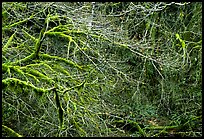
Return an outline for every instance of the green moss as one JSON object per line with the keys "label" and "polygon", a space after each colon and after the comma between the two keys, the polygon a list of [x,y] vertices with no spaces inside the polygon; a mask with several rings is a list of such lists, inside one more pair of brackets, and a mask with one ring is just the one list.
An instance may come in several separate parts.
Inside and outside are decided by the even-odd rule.
{"label": "green moss", "polygon": [[32,89],[38,94],[41,96],[42,96],[42,94],[47,92],[50,90],[46,90],[41,88],[36,87],[33,85],[25,81],[20,80],[15,78],[9,78],[2,80],[3,87],[4,86],[18,86],[18,85],[22,87],[22,88],[25,87],[29,87],[32,91]]}
{"label": "green moss", "polygon": [[7,53],[6,52],[8,48],[11,44],[15,34],[17,33],[15,31],[11,36],[7,42],[4,46],[2,50],[3,53]]}
{"label": "green moss", "polygon": [[64,121],[63,123],[64,120],[64,111],[60,102],[60,99],[58,93],[56,89],[53,90],[55,94],[55,99],[58,111],[58,116],[60,124],[60,128],[64,127],[63,126]]}
{"label": "green moss", "polygon": [[7,130],[8,133],[9,131],[10,136],[17,137],[23,137],[23,136],[19,134],[10,128],[4,125],[1,126],[6,130]]}
{"label": "green moss", "polygon": [[67,59],[56,56],[52,56],[47,54],[40,54],[40,58],[41,57],[44,59],[51,59],[64,62],[64,63],[68,64],[73,67],[78,67],[76,68],[82,69],[82,67],[70,60],[67,60]]}

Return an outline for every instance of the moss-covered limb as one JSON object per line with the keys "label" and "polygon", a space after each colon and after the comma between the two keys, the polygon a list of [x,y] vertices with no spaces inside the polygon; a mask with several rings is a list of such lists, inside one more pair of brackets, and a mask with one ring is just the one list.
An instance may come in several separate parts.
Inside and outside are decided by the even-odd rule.
{"label": "moss-covered limb", "polygon": [[25,42],[24,40],[24,42],[17,46],[16,49],[18,49],[24,47],[25,47],[26,40]]}
{"label": "moss-covered limb", "polygon": [[[73,42],[83,53],[87,56],[84,52],[78,45],[74,39],[73,40],[72,36],[68,35],[67,34],[74,33],[78,33],[88,35],[84,32],[80,31],[73,31],[67,30],[69,31],[59,32],[49,32],[51,31],[47,32],[46,33],[46,34],[51,35],[58,35],[65,38],[68,38],[69,42],[69,46],[67,47],[69,47],[71,42]],[[108,39],[100,36],[94,35],[92,34],[91,36],[96,38],[108,41],[112,41]],[[114,42],[114,44],[118,45],[118,46],[127,48],[129,47],[125,44],[119,44],[121,43]],[[66,34],[64,34],[65,32]]]}
{"label": "moss-covered limb", "polygon": [[77,67],[78,69],[82,69],[82,66],[80,66],[76,63],[72,62],[71,60],[67,60],[67,59],[56,56],[52,56],[47,54],[40,54],[39,57],[42,57],[44,59],[51,59],[64,62],[64,63],[68,64],[73,67]]}
{"label": "moss-covered limb", "polygon": [[57,26],[45,32],[45,34],[49,34],[49,33],[58,29],[59,29],[63,28],[61,27],[65,25],[60,25],[58,26]]}
{"label": "moss-covered limb", "polygon": [[[53,28],[46,32],[46,34],[55,35],[62,35],[63,38],[63,36],[66,37],[70,35],[67,35],[72,33],[74,34],[78,34],[82,35],[82,34],[87,36],[88,35],[92,36],[94,38],[101,39],[99,40],[106,41],[110,41],[110,42],[112,41],[107,38],[100,36],[102,35],[89,34],[83,31],[77,30],[71,30],[67,28],[67,25],[60,25],[58,26]],[[59,31],[54,31],[57,30]]]}
{"label": "moss-covered limb", "polygon": [[23,137],[23,136],[19,134],[10,128],[4,125],[1,126],[8,131],[12,136],[19,137]]}
{"label": "moss-covered limb", "polygon": [[70,88],[64,90],[63,93],[64,94],[68,91],[73,89],[77,89],[77,91],[81,92],[84,87],[85,87],[86,81],[85,79],[83,82],[77,85]]}
{"label": "moss-covered limb", "polygon": [[22,74],[24,78],[25,77],[28,82],[27,76],[26,78],[25,74],[26,73],[22,71],[19,66],[9,66],[9,68],[17,73],[21,74],[21,76]]}
{"label": "moss-covered limb", "polygon": [[9,39],[2,49],[2,52],[5,53],[6,53],[6,52],[8,48],[11,44],[15,34],[17,33],[15,32],[14,32]]}
{"label": "moss-covered limb", "polygon": [[43,65],[51,71],[54,72],[56,72],[52,69],[54,68],[52,68],[47,64],[44,62],[42,62]]}
{"label": "moss-covered limb", "polygon": [[127,121],[127,122],[132,124],[135,125],[135,126],[138,130],[141,135],[145,137],[146,137],[146,133],[144,131],[139,125],[137,122],[130,120]]}
{"label": "moss-covered limb", "polygon": [[72,77],[68,71],[60,65],[58,64],[53,66],[55,67],[53,68],[57,69],[62,73],[72,78]]}
{"label": "moss-covered limb", "polygon": [[65,34],[70,34],[70,33],[82,35],[82,34],[87,36],[87,33],[83,31],[77,30],[71,30],[65,29],[67,30],[62,32]]}
{"label": "moss-covered limb", "polygon": [[35,58],[38,58],[39,56],[39,52],[43,41],[45,37],[44,31],[45,33],[45,28],[44,26],[41,30],[39,37],[36,42],[35,47],[36,51],[35,49],[34,55],[35,53]]}
{"label": "moss-covered limb", "polygon": [[18,73],[23,74],[23,71],[19,69],[21,68],[18,66],[6,66],[9,68],[14,71]]}
{"label": "moss-covered limb", "polygon": [[23,74],[25,74],[20,68],[19,66],[13,66],[5,64],[2,64],[2,73],[8,72],[9,75],[10,73],[10,71],[15,71],[15,72],[20,74],[23,75],[24,78],[25,76],[26,80],[28,80],[27,77]]}
{"label": "moss-covered limb", "polygon": [[7,61],[8,59],[3,55],[2,54],[2,59],[3,61]]}
{"label": "moss-covered limb", "polygon": [[71,24],[67,24],[65,25],[61,25],[54,27],[51,29],[45,32],[45,34],[48,34],[52,32],[55,32],[55,30],[60,31],[67,31],[68,28],[66,27],[73,27],[73,25]]}
{"label": "moss-covered limb", "polygon": [[181,39],[179,34],[174,35],[176,36],[176,40],[177,39],[180,41],[182,48],[186,48],[185,41]]}
{"label": "moss-covered limb", "polygon": [[34,69],[25,69],[26,71],[27,72],[33,75],[45,80],[49,82],[49,83],[53,83],[54,81],[50,78],[38,71]]}
{"label": "moss-covered limb", "polygon": [[[10,25],[5,26],[1,29],[3,30],[7,30],[11,28],[26,22],[32,19],[37,15],[41,13],[46,10],[49,6],[45,5],[48,7],[44,7],[42,11],[36,12],[34,13],[29,17],[25,19],[14,23]],[[49,3],[49,5],[50,5],[50,4]]]}
{"label": "moss-covered limb", "polygon": [[[68,49],[68,56],[69,54],[69,48],[71,44],[71,42],[73,42],[72,36],[64,34],[63,32],[51,32],[49,31],[44,33],[47,35],[57,35],[64,38],[67,38],[69,42]],[[62,60],[62,59],[61,58],[61,60]]]}
{"label": "moss-covered limb", "polygon": [[16,22],[10,25],[3,27],[2,30],[6,30],[11,28],[12,27],[22,24],[22,23],[26,22],[31,19],[37,14],[38,14],[37,12],[36,14],[32,14],[30,17],[25,19],[21,21]]}
{"label": "moss-covered limb", "polygon": [[42,45],[43,41],[45,37],[46,25],[48,26],[49,22],[47,17],[45,23],[45,24],[43,28],[41,29],[40,34],[38,39],[36,39],[29,34],[24,30],[23,29],[24,33],[25,33],[30,37],[36,42],[35,45],[35,49],[34,53],[31,54],[32,58],[34,58],[34,59],[39,57],[38,54],[39,56],[39,52]]}
{"label": "moss-covered limb", "polygon": [[52,35],[58,35],[65,38],[68,38],[69,41],[72,41],[72,36],[64,34],[63,32],[48,32],[45,34]]}
{"label": "moss-covered limb", "polygon": [[[8,71],[8,70],[12,70],[23,75],[26,75],[25,74],[35,79],[35,81],[39,82],[40,81],[36,78],[39,77],[46,80],[47,81],[51,83],[54,82],[52,79],[43,74],[36,70],[28,68],[30,67],[39,66],[43,65],[49,69],[50,70],[56,72],[47,64],[42,62],[42,63],[33,64],[27,65],[23,67],[17,66],[12,66],[5,64],[2,65],[2,72],[4,73]],[[23,76],[25,77],[27,76]],[[26,79],[27,81],[27,78]]]}
{"label": "moss-covered limb", "polygon": [[23,29],[22,30],[25,34],[27,36],[33,40],[35,42],[37,42],[37,39],[31,35]]}
{"label": "moss-covered limb", "polygon": [[[13,70],[14,71],[23,75],[26,74],[32,77],[38,82],[40,81],[35,77],[38,77],[47,81],[50,83],[51,83],[55,82],[50,78],[38,71],[34,69],[25,68],[27,67],[25,66],[26,67],[13,66],[9,66],[5,64],[3,64],[2,67],[3,67],[2,70],[3,68],[3,73],[7,71],[9,69]],[[26,77],[25,75],[24,77]],[[27,78],[26,79],[27,81]]]}
{"label": "moss-covered limb", "polygon": [[41,61],[43,62],[32,64],[30,64],[25,66],[19,67],[22,69],[26,69],[31,67],[35,67],[44,66],[50,70],[50,71],[55,72],[53,69],[53,68],[50,67],[46,62],[47,61]]}
{"label": "moss-covered limb", "polygon": [[[21,85],[23,87],[29,87],[32,91],[32,89],[41,96],[43,93],[47,93],[52,91],[52,90],[56,88],[57,87],[53,87],[45,89],[44,89],[37,87],[30,83],[25,81],[23,81],[19,79],[15,78],[8,78],[3,80],[2,81],[2,86],[10,86]],[[60,85],[59,87],[61,87]],[[59,92],[61,92],[60,90]]]}
{"label": "moss-covered limb", "polygon": [[25,73],[25,75],[32,77],[35,81],[39,83],[40,81],[36,78],[37,77],[33,75],[28,73]]}
{"label": "moss-covered limb", "polygon": [[2,30],[5,30],[10,29],[10,28],[23,23],[29,20],[31,18],[26,18],[28,19],[25,19],[21,21],[17,22],[7,26],[3,27]]}
{"label": "moss-covered limb", "polygon": [[[60,35],[62,37],[68,38],[70,42],[71,40],[72,42],[72,37],[73,36],[67,35],[72,33],[74,34],[87,35],[85,36],[89,35],[93,37],[94,38],[101,39],[99,40],[105,41],[109,41],[111,42],[111,40],[109,40],[109,39],[98,35],[92,34],[87,34],[86,32],[77,30],[71,30],[58,27],[54,28],[53,29],[46,32],[45,34],[52,35]],[[122,46],[127,47],[127,45],[125,45],[118,43],[118,44]],[[60,29],[60,31],[55,31],[55,32],[53,31],[57,29]],[[66,31],[63,31],[64,30]]]}
{"label": "moss-covered limb", "polygon": [[[68,38],[70,42],[71,40],[72,42],[72,36],[71,36],[67,34],[75,33],[73,34],[78,34],[82,35],[82,34],[87,36],[88,35],[92,36],[94,38],[100,39],[102,41],[106,41],[113,42],[107,38],[103,37],[101,35],[89,34],[85,33],[87,32],[76,30],[72,30],[61,28],[60,27],[62,26],[57,26],[59,27],[53,28],[53,29],[46,32],[45,34],[52,35],[60,35],[62,37]],[[120,46],[126,47],[127,49],[127,45],[118,43],[116,42],[113,43],[116,44]],[[56,32],[58,31],[54,32],[54,30],[57,30],[55,29],[60,29],[60,31]],[[66,31],[63,31],[64,30]]]}
{"label": "moss-covered limb", "polygon": [[56,88],[54,89],[53,90],[55,94],[55,99],[58,110],[60,124],[60,128],[64,127],[63,126],[63,125],[64,111],[61,105],[59,96],[57,91]]}
{"label": "moss-covered limb", "polygon": [[11,63],[11,65],[19,65],[19,64],[28,62],[32,61],[35,57],[35,53],[33,53],[28,56],[24,58]]}
{"label": "moss-covered limb", "polygon": [[21,66],[20,68],[22,69],[26,69],[32,67],[38,67],[44,64],[42,63],[37,63],[33,64],[29,64],[25,66]]}
{"label": "moss-covered limb", "polygon": [[6,86],[19,86],[17,85],[24,87],[28,87],[32,89],[38,94],[41,96],[42,96],[42,94],[47,92],[50,90],[46,89],[48,90],[36,87],[30,83],[25,81],[19,80],[21,79],[13,78],[8,78],[3,80],[2,81],[2,85],[4,89]]}
{"label": "moss-covered limb", "polygon": [[147,135],[143,129],[141,128],[137,122],[130,120],[124,121],[126,120],[116,120],[118,121],[114,121],[114,123],[124,124],[128,124],[126,123],[131,124],[131,127],[135,127],[143,137],[146,137]]}
{"label": "moss-covered limb", "polygon": [[[65,68],[58,64],[56,64],[52,67],[56,69],[54,70],[59,70],[57,71],[64,74],[68,76],[69,79],[70,77],[71,81],[75,82],[75,81],[71,75]],[[54,71],[56,72],[58,72],[56,71]],[[67,80],[68,80],[68,79],[67,78]]]}
{"label": "moss-covered limb", "polygon": [[6,64],[2,64],[2,73],[8,72],[7,71],[9,68],[10,67]]}

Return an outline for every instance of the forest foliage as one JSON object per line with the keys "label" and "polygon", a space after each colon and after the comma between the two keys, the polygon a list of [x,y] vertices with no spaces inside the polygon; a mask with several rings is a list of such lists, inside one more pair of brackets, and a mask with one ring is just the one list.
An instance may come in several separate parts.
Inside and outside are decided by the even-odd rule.
{"label": "forest foliage", "polygon": [[170,136],[187,137],[191,136],[196,137],[202,136],[202,97],[201,93],[202,75],[201,65],[202,61],[202,3],[196,2],[186,2],[180,3],[168,2],[45,2],[2,2],[2,137],[10,136],[77,137],[111,136],[152,137],[165,137]]}

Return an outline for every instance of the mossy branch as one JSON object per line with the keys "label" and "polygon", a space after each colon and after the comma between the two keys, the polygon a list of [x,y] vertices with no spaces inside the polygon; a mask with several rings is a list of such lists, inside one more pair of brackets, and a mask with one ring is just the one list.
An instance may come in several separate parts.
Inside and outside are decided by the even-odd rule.
{"label": "mossy branch", "polygon": [[[40,77],[40,78],[45,80],[49,82],[49,83],[53,83],[54,81],[50,78],[38,71],[34,69],[30,69],[26,68],[29,66],[33,66],[38,64],[31,64],[24,67],[14,66],[10,66],[5,64],[4,64],[3,63],[2,68],[3,73],[8,72],[10,73],[10,70],[12,70],[18,73],[23,75],[26,74],[29,76],[33,77],[38,83],[40,81],[35,77]],[[44,64],[53,70],[52,68],[44,63],[42,64]],[[28,81],[27,77],[26,80]],[[24,77],[26,77],[25,75]]]}
{"label": "mossy branch", "polygon": [[44,95],[42,94],[50,91],[50,89],[44,89],[36,87],[30,83],[25,81],[19,80],[21,79],[13,78],[8,78],[3,80],[2,81],[2,85],[4,89],[6,86],[18,86],[19,85],[23,87],[28,87],[32,89],[38,94],[41,96]]}
{"label": "mossy branch", "polygon": [[[33,14],[29,17],[25,19],[14,23],[10,25],[5,26],[1,29],[3,30],[7,30],[11,28],[12,27],[14,27],[28,21],[32,19],[38,14],[42,12],[43,11],[39,11],[39,12]],[[44,10],[45,10],[48,8],[46,7]]]}
{"label": "mossy branch", "polygon": [[67,60],[67,59],[56,56],[52,56],[47,54],[40,54],[39,57],[42,57],[44,59],[51,59],[64,62],[64,63],[68,64],[73,67],[78,67],[76,68],[82,69],[82,66],[80,66],[76,63],[72,62],[71,60]]}
{"label": "mossy branch", "polygon": [[40,81],[36,78],[37,77],[33,75],[28,73],[25,73],[25,75],[32,77],[35,81],[39,83]]}
{"label": "mossy branch", "polygon": [[35,42],[37,42],[37,39],[31,35],[23,29],[22,30],[25,34],[25,35],[29,37]]}
{"label": "mossy branch", "polygon": [[2,49],[2,52],[5,53],[6,53],[6,52],[8,48],[11,44],[15,34],[17,33],[15,32],[14,32],[9,39]]}
{"label": "mossy branch", "polygon": [[50,78],[38,71],[34,69],[26,69],[27,72],[35,76],[40,77],[40,78],[45,80],[49,82],[49,83],[53,83],[54,81]]}
{"label": "mossy branch", "polygon": [[2,63],[2,73],[4,73],[8,71],[9,67],[8,65],[4,63],[3,65]]}
{"label": "mossy branch", "polygon": [[47,63],[48,62],[44,61],[42,62],[33,64],[25,65],[27,66],[22,66],[21,69],[26,69],[30,67],[35,67],[44,66],[48,68],[49,70],[54,71]]}
{"label": "mossy branch", "polygon": [[17,61],[12,63],[13,65],[17,65],[21,63],[25,63],[33,60],[34,59],[38,58],[39,56],[38,55],[43,41],[45,37],[44,31],[45,33],[45,28],[44,26],[40,33],[39,37],[36,41],[35,48],[36,50],[28,56],[22,59],[18,60]]}
{"label": "mossy branch", "polygon": [[6,30],[11,28],[12,27],[16,26],[25,22],[26,22],[34,17],[36,14],[34,15],[32,15],[28,18],[21,21],[19,21],[10,25],[3,27],[2,30]]}
{"label": "mossy branch", "polygon": [[[145,132],[139,125],[137,122],[131,120],[127,120],[127,123],[131,124],[138,129],[139,133],[144,137],[146,137],[147,136]],[[126,121],[122,120],[118,120],[118,121],[113,122],[115,123],[126,123]]]}
{"label": "mossy branch", "polygon": [[77,89],[77,91],[81,92],[84,87],[85,87],[86,81],[85,79],[83,82],[77,85],[70,88],[64,90],[63,93],[64,94],[69,91],[73,89]]}
{"label": "mossy branch", "polygon": [[35,50],[36,49],[34,53],[36,59],[37,58],[39,57],[39,52],[43,41],[45,37],[44,31],[45,33],[45,27],[43,27],[40,33],[39,37],[36,42],[35,46]]}
{"label": "mossy branch", "polygon": [[55,99],[58,111],[59,116],[58,114],[59,117],[60,127],[61,128],[63,128],[63,123],[64,111],[61,105],[59,96],[56,88],[54,89],[53,90],[55,94]]}
{"label": "mossy branch", "polygon": [[28,62],[33,60],[36,56],[35,52],[34,54],[33,52],[32,54],[24,58],[11,63],[11,65],[19,65],[19,64]]}
{"label": "mossy branch", "polygon": [[134,121],[128,120],[128,123],[132,123],[134,126],[135,124],[135,126],[138,130],[140,134],[144,137],[146,137],[146,134],[142,128],[140,127],[138,123]]}
{"label": "mossy branch", "polygon": [[12,133],[10,134],[16,137],[23,137],[23,136],[19,134],[10,128],[4,125],[1,126],[8,131],[10,133]]}
{"label": "mossy branch", "polygon": [[69,41],[72,41],[72,37],[63,33],[64,32],[47,32],[44,34],[53,35],[58,35],[65,38],[68,38]]}

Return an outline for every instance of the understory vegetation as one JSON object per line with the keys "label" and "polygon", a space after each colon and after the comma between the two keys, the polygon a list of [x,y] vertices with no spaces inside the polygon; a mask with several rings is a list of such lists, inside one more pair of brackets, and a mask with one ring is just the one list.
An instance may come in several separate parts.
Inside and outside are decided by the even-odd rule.
{"label": "understory vegetation", "polygon": [[134,137],[167,137],[171,136],[182,137],[202,137],[202,71],[201,67],[202,59],[202,3],[196,2],[179,3],[169,2],[71,2],[2,2],[2,137],[20,136],[45,137],[121,137],[125,136]]}

